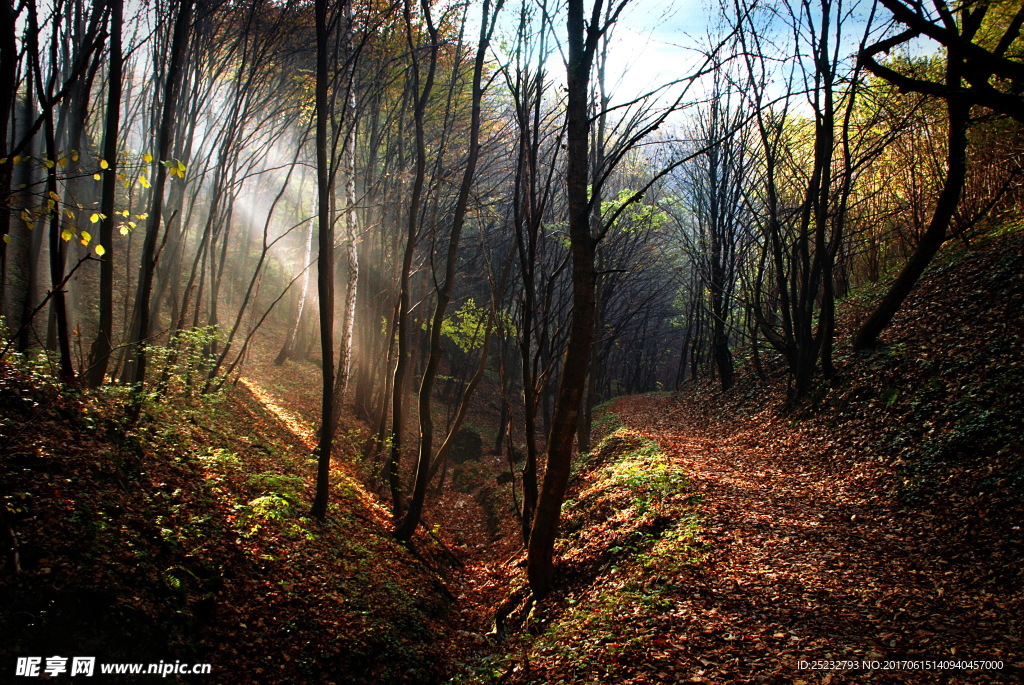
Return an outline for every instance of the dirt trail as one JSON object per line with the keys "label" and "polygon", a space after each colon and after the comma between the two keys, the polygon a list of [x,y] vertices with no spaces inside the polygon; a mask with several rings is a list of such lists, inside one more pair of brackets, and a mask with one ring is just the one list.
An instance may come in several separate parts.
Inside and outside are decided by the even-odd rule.
{"label": "dirt trail", "polygon": [[[665,637],[667,658],[691,665],[694,682],[897,682],[932,683],[1019,682],[1022,676],[1019,589],[1006,588],[997,544],[959,530],[939,512],[904,508],[880,491],[878,475],[862,464],[843,462],[820,434],[791,428],[786,419],[766,413],[745,423],[732,418],[721,422],[687,409],[668,396],[624,398],[612,407],[630,427],[639,427],[689,470],[694,491],[704,496],[699,508],[703,538],[710,550],[692,579],[692,592],[677,603],[678,631]],[[1002,660],[1003,670],[896,670],[891,660]],[[847,661],[845,670],[820,671],[800,667],[800,662]],[[864,669],[864,661],[878,662],[879,669]]]}

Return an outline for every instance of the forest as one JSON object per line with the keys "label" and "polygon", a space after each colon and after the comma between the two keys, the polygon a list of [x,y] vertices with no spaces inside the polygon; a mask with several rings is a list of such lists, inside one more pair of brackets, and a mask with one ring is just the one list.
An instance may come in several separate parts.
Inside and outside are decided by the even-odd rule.
{"label": "forest", "polygon": [[202,683],[669,683],[1018,682],[1024,675],[1024,393],[1024,3],[1020,0],[462,0],[0,0],[0,636],[5,680],[161,679]]}

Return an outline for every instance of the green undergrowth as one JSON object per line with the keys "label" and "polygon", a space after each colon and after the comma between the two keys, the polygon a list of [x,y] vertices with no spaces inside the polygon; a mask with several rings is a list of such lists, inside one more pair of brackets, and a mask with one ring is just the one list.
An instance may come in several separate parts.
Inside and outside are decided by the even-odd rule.
{"label": "green undergrowth", "polygon": [[35,358],[0,362],[0,510],[3,547],[10,550],[0,561],[0,636],[12,670],[14,656],[91,655],[100,662],[187,661],[212,663],[214,682],[430,682],[441,678],[449,601],[432,559],[428,542],[417,558],[389,535],[386,515],[359,484],[339,470],[333,473],[331,508],[324,523],[308,518],[316,465],[308,449],[243,388],[204,397],[184,372],[174,370],[164,394],[153,392],[144,397],[138,422],[127,419],[137,395],[119,386],[92,392],[61,389],[49,379],[45,362]]}
{"label": "green undergrowth", "polygon": [[613,416],[604,420],[615,427],[583,460],[573,489],[563,508],[562,536],[555,552],[560,560],[557,595],[537,606],[527,605],[523,628],[502,653],[483,662],[469,682],[488,682],[504,678],[519,682],[547,682],[548,675],[573,676],[571,682],[613,682],[621,669],[641,658],[671,615],[677,598],[685,593],[688,575],[700,564],[704,549],[696,540],[700,524],[694,506],[700,500],[690,489],[688,477],[680,465],[663,453],[655,442],[622,425],[620,417]]}

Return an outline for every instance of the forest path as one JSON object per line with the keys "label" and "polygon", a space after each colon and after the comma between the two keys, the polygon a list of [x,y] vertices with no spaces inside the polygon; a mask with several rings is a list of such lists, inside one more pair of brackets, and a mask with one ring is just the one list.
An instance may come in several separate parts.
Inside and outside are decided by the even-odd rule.
{"label": "forest path", "polygon": [[[1020,675],[1019,616],[1015,608],[1002,605],[995,575],[999,560],[954,534],[956,522],[942,521],[941,513],[903,507],[882,493],[876,473],[864,464],[846,463],[834,457],[824,433],[797,430],[787,418],[764,412],[751,418],[719,420],[665,395],[622,398],[610,408],[627,424],[660,443],[664,452],[686,466],[694,492],[703,496],[697,509],[707,554],[677,604],[678,631],[664,638],[669,658],[692,665],[695,682],[1014,682]],[[863,661],[901,660],[1004,660],[1004,671],[865,670]],[[800,667],[800,662],[845,661],[849,670],[823,671]]]}

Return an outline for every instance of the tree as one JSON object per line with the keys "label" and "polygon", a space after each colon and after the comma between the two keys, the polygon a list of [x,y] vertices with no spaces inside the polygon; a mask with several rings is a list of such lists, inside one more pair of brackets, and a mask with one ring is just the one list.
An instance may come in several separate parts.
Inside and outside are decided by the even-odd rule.
{"label": "tree", "polygon": [[[792,37],[784,53],[772,58],[764,52],[770,40],[755,22],[754,6],[737,6],[738,30],[746,71],[747,91],[761,144],[760,184],[749,211],[761,218],[761,257],[752,295],[752,311],[761,334],[786,361],[791,377],[789,402],[795,402],[807,395],[819,366],[824,376],[833,376],[832,353],[835,323],[835,266],[845,235],[848,202],[857,168],[851,119],[861,86],[860,69],[840,53],[850,15],[848,8],[831,0],[783,4],[783,17]],[[774,98],[769,89],[777,58],[789,72],[781,77],[782,94]],[[792,112],[796,93],[804,93],[813,118],[805,119]],[[870,35],[872,20],[868,18],[861,43]]]}
{"label": "tree", "polygon": [[329,84],[328,65],[328,23],[327,0],[315,0],[316,39],[315,132],[318,211],[318,283],[321,352],[322,359],[321,419],[317,451],[318,464],[316,493],[311,511],[311,516],[323,520],[327,510],[335,408],[334,397],[334,236],[331,203],[333,187],[328,158],[328,88]]}
{"label": "tree", "polygon": [[524,2],[520,9],[514,52],[503,72],[513,104],[517,136],[510,211],[519,283],[515,296],[518,323],[515,330],[519,359],[519,379],[522,385],[525,450],[522,478],[522,503],[519,510],[523,543],[528,542],[538,495],[538,419],[542,398],[548,394],[549,369],[543,361],[551,355],[548,349],[550,319],[552,287],[564,269],[568,255],[557,250],[545,231],[545,218],[552,213],[554,181],[564,127],[553,122],[545,111],[547,43],[550,16],[545,3],[540,8],[540,28],[531,32],[529,6]]}
{"label": "tree", "polygon": [[425,122],[426,112],[436,73],[439,47],[438,31],[434,24],[429,3],[422,0],[421,9],[428,37],[428,59],[425,78],[421,74],[422,65],[418,56],[415,38],[416,29],[411,0],[404,0],[403,7],[407,45],[412,62],[410,86],[412,90],[415,151],[415,170],[407,212],[405,242],[400,270],[399,299],[397,318],[397,352],[392,387],[392,415],[391,444],[387,469],[394,515],[397,520],[405,510],[400,479],[400,465],[402,444],[403,400],[412,333],[410,319],[411,284],[410,278],[418,234],[427,164]]}
{"label": "tree", "polygon": [[15,35],[16,29],[16,17],[13,0],[0,0],[0,61],[0,159],[6,160],[0,166],[0,312],[5,307],[7,246],[10,239],[10,207],[9,202],[11,194],[13,162],[9,157],[9,127],[15,101],[18,55]]}
{"label": "tree", "polygon": [[[139,386],[145,381],[147,367],[146,346],[150,341],[152,318],[151,298],[158,254],[157,247],[164,207],[164,194],[169,168],[166,164],[157,164],[155,180],[152,185],[152,200],[148,214],[152,221],[147,228],[142,254],[142,262],[136,299],[136,307],[139,313],[137,334],[132,342],[135,346],[133,366],[130,375],[131,382]],[[169,163],[176,109],[183,64],[188,43],[192,20],[193,0],[180,0],[175,17],[166,81],[163,93],[163,105],[157,143],[157,160]]]}
{"label": "tree", "polygon": [[[433,441],[432,393],[441,353],[441,335],[457,275],[459,245],[469,206],[470,195],[480,154],[481,108],[485,87],[483,83],[484,67],[490,40],[504,0],[496,0],[493,12],[489,0],[484,0],[479,35],[476,48],[471,86],[470,127],[468,142],[468,153],[451,221],[442,283],[436,289],[436,304],[429,326],[429,347],[418,396],[419,402],[419,435],[418,456],[413,490],[406,513],[396,529],[396,538],[408,542],[419,523],[426,491],[432,469]],[[486,345],[480,353],[486,356]],[[457,425],[450,433],[457,431]]]}
{"label": "tree", "polygon": [[[572,268],[573,306],[568,343],[557,393],[550,433],[548,437],[547,464],[533,522],[528,549],[528,576],[531,589],[536,597],[542,598],[550,591],[554,572],[554,546],[570,470],[573,443],[591,355],[595,320],[597,275],[595,267],[596,238],[591,235],[590,222],[591,209],[588,202],[590,118],[588,114],[588,99],[591,70],[600,37],[610,24],[602,21],[602,0],[595,0],[588,24],[584,22],[584,0],[567,0],[567,38],[566,163],[565,180],[568,203],[568,226]],[[620,2],[611,17],[613,22],[627,2]]]}
{"label": "tree", "polygon": [[[1024,18],[1024,5],[1008,21],[991,50],[980,44],[985,20],[994,4],[965,2],[952,8],[936,2],[934,15],[926,14],[923,5],[911,6],[899,0],[882,0],[882,4],[891,11],[895,19],[909,28],[900,33],[862,49],[859,56],[866,68],[905,91],[913,91],[944,98],[947,104],[948,130],[945,180],[929,224],[917,247],[882,300],[858,330],[854,342],[855,350],[864,350],[877,346],[880,335],[888,326],[947,237],[949,225],[957,209],[967,177],[967,153],[971,106],[980,105],[1024,123],[1024,102],[1020,95],[1024,80],[1024,65],[1009,52],[1017,41]],[[878,61],[875,56],[921,35],[928,36],[946,48],[944,79],[941,83],[908,75]],[[1005,90],[998,86],[1009,83]]]}
{"label": "tree", "polygon": [[97,387],[103,383],[112,349],[114,293],[114,260],[113,243],[121,109],[123,68],[122,38],[123,10],[123,0],[110,0],[111,11],[109,21],[110,26],[107,107],[103,143],[103,158],[109,166],[101,172],[102,182],[102,194],[100,214],[100,243],[106,249],[100,267],[99,312],[99,330],[90,350],[89,367],[86,373],[86,385]]}
{"label": "tree", "polygon": [[752,132],[744,124],[748,113],[736,104],[734,90],[726,84],[725,64],[715,69],[710,102],[699,110],[695,117],[693,139],[707,151],[684,167],[681,192],[683,215],[676,217],[687,254],[697,279],[690,291],[691,302],[701,302],[689,317],[705,315],[711,352],[722,391],[728,391],[734,384],[734,364],[730,348],[733,311],[745,229],[753,219],[743,198],[753,180]]}

